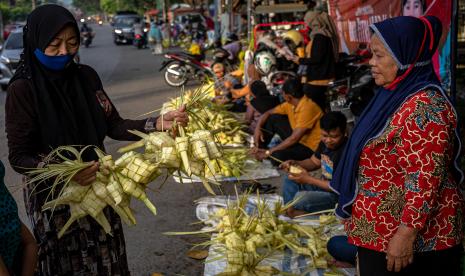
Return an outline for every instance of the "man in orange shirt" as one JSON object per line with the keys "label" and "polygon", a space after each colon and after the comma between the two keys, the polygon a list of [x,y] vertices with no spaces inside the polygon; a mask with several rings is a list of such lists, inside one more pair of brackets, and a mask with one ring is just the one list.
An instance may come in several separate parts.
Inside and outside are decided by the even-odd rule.
{"label": "man in orange shirt", "polygon": [[[284,83],[282,92],[285,102],[270,110],[263,114],[260,119],[255,130],[254,137],[255,146],[252,152],[258,160],[262,160],[271,156],[275,158],[271,160],[274,165],[280,164],[276,159],[283,161],[292,160],[303,160],[311,157],[318,146],[320,139],[320,127],[319,122],[323,114],[321,108],[314,102],[305,96],[302,90],[302,85],[298,79],[289,79]],[[283,140],[279,145],[266,149],[275,133]]]}

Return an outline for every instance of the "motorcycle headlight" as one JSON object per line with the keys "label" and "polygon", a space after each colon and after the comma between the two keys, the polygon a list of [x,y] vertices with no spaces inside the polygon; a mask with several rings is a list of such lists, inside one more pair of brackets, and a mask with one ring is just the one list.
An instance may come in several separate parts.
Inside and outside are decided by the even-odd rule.
{"label": "motorcycle headlight", "polygon": [[10,61],[9,58],[3,55],[0,56],[0,61],[3,63],[7,64],[11,62]]}
{"label": "motorcycle headlight", "polygon": [[114,32],[117,34],[121,34],[122,32],[122,30],[117,29],[116,28]]}

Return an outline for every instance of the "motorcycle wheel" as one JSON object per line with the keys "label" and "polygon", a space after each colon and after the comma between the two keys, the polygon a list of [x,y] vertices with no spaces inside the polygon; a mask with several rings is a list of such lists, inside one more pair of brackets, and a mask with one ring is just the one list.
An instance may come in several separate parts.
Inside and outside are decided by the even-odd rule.
{"label": "motorcycle wheel", "polygon": [[183,65],[178,62],[171,62],[166,68],[164,76],[165,82],[170,86],[175,87],[179,87],[186,84],[188,80],[186,75],[187,73],[187,68]]}

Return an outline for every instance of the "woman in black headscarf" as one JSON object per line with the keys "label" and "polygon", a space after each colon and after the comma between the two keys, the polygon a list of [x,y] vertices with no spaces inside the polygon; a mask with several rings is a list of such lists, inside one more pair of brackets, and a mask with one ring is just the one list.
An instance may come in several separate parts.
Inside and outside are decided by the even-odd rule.
{"label": "woman in black headscarf", "polygon": [[[162,125],[168,130],[175,119],[179,123],[187,123],[187,116],[183,109],[167,113],[162,119],[150,118],[143,120],[126,120],[121,118],[104,91],[100,80],[96,72],[88,66],[75,64],[73,58],[79,47],[79,30],[73,15],[63,7],[55,5],[44,5],[36,9],[29,15],[23,37],[25,47],[17,72],[9,84],[6,105],[6,128],[9,151],[9,159],[13,168],[20,173],[25,173],[27,168],[34,168],[43,165],[41,157],[49,153],[51,149],[64,145],[95,145],[103,150],[103,140],[107,136],[117,140],[134,140],[138,138],[128,134],[127,129],[135,129],[146,132],[154,131]],[[47,193],[32,192],[26,188],[25,195],[26,208],[39,246],[39,275],[129,275],[125,250],[125,244],[120,219],[108,207],[104,211],[112,226],[112,236],[106,235],[93,220],[85,218],[73,225],[58,242],[57,233],[69,217],[69,209],[65,207],[57,207],[52,215],[48,212],[40,212]],[[88,185],[94,181],[99,164],[95,162],[93,166],[78,173],[73,180],[82,185]],[[83,156],[86,161],[97,160],[96,156],[90,151]]]}
{"label": "woman in black headscarf", "polygon": [[267,89],[266,84],[260,80],[256,80],[250,84],[250,90],[252,97],[250,103],[247,107],[247,110],[245,120],[249,127],[249,133],[253,134],[257,125],[259,119],[262,114],[280,104],[280,101],[278,97],[270,95],[270,93]]}

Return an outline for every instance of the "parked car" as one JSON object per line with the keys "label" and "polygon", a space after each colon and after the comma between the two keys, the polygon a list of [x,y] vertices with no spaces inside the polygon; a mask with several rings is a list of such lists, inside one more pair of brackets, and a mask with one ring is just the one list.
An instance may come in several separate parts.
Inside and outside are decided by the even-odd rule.
{"label": "parked car", "polygon": [[24,25],[25,24],[17,23],[12,23],[4,26],[3,33],[3,38],[6,40],[11,32],[16,30],[18,29],[22,29]]}
{"label": "parked car", "polygon": [[11,32],[4,44],[0,56],[0,86],[2,90],[6,90],[7,86],[17,67],[20,59],[20,55],[23,50],[23,33],[22,29],[16,29]]}
{"label": "parked car", "polygon": [[132,43],[134,36],[134,32],[133,25],[137,18],[142,19],[139,15],[135,14],[122,14],[120,15],[116,15],[113,19],[113,33],[114,43],[117,45],[123,44]]}

